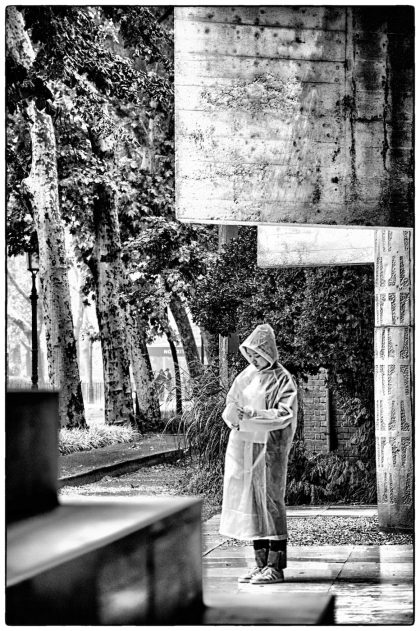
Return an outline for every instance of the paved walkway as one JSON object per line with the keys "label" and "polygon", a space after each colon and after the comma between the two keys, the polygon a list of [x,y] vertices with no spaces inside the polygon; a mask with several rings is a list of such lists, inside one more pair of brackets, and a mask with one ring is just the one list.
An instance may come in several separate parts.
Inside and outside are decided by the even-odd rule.
{"label": "paved walkway", "polygon": [[[212,596],[220,594],[259,593],[274,593],[276,598],[286,598],[292,592],[330,593],[336,595],[336,623],[341,624],[376,625],[405,625],[413,623],[413,545],[400,545],[288,546],[288,567],[285,573],[285,583],[271,586],[238,585],[237,579],[253,562],[253,546],[232,546],[218,533],[220,516],[218,515],[203,523],[203,563],[204,599],[211,601]],[[108,477],[132,471],[146,464],[161,462],[182,447],[177,437],[164,435],[145,438],[138,443],[118,445],[96,451],[88,457],[86,452],[60,457],[60,477],[66,477],[73,486],[69,491],[77,493],[98,494],[98,485],[77,488],[76,484],[83,484],[107,476],[99,486],[104,487],[100,492],[107,493],[112,479]],[[333,506],[288,507],[288,519],[323,516],[360,517],[373,517],[377,512],[375,506]],[[131,476],[126,476],[128,490],[117,489],[119,494],[130,495],[140,492],[138,479],[130,482]],[[151,493],[150,489],[145,489],[142,493]],[[79,482],[73,482],[80,475]]]}
{"label": "paved walkway", "polygon": [[[288,567],[285,572],[285,582],[281,584],[262,586],[238,584],[237,578],[253,565],[253,546],[229,546],[224,543],[226,539],[218,534],[220,516],[215,516],[203,525],[203,563],[204,599],[220,594],[259,593],[272,593],[277,598],[287,598],[291,592],[314,592],[335,594],[336,600],[336,624],[381,625],[413,624],[413,545],[288,546]],[[313,508],[297,507],[288,510],[288,517],[310,517],[318,513]],[[348,507],[347,514],[353,516],[370,516],[376,512],[375,507]],[[324,515],[343,515],[342,507],[316,507]]]}

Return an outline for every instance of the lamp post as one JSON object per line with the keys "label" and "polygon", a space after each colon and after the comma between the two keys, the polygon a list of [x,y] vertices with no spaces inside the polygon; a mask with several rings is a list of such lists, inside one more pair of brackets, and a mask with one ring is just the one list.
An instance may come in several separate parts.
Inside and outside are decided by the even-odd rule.
{"label": "lamp post", "polygon": [[36,275],[39,270],[39,260],[37,254],[28,252],[27,255],[27,269],[31,272],[32,280],[32,288],[30,296],[32,311],[32,390],[38,390],[38,346],[37,323],[37,306],[38,296],[36,288]]}

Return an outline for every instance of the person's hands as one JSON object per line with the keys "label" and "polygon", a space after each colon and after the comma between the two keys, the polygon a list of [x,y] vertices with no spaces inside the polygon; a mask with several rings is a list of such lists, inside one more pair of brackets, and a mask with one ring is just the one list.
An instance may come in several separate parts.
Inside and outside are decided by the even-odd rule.
{"label": "person's hands", "polygon": [[237,430],[239,431],[240,429],[240,420],[242,420],[242,416],[239,412],[239,408],[237,408],[237,416],[239,420],[238,421],[235,425],[235,423],[232,423],[232,427]]}
{"label": "person's hands", "polygon": [[250,406],[246,405],[248,406],[244,406],[243,411],[245,415],[251,418],[255,415],[255,413],[254,409]]}
{"label": "person's hands", "polygon": [[255,415],[254,414],[254,409],[250,406],[241,406],[237,405],[237,416],[240,422],[241,421],[242,421],[244,417],[248,417],[250,418]]}

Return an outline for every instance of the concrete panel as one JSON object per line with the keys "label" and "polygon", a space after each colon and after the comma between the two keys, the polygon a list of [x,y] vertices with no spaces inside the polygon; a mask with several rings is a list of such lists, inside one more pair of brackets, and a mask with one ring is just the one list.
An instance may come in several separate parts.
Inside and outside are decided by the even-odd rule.
{"label": "concrete panel", "polygon": [[80,497],[65,498],[63,504],[43,514],[14,523],[8,527],[8,542],[6,609],[7,623],[13,625],[76,625],[173,624],[185,618],[199,622],[202,606],[201,535],[201,502],[190,498],[145,497],[139,498],[120,498]]}
{"label": "concrete panel", "polygon": [[258,226],[258,267],[298,266],[341,265],[374,263],[374,230],[368,229],[316,228],[277,226]]}
{"label": "concrete panel", "polygon": [[176,210],[179,220],[187,222],[233,224],[274,223],[411,227],[413,220],[413,13],[411,7],[179,7],[175,7],[176,199]]}
{"label": "concrete panel", "polygon": [[345,14],[337,7],[312,7],[308,6],[304,7],[298,6],[293,7],[283,6],[247,6],[232,7],[226,6],[214,7],[195,6],[197,7],[177,7],[177,17],[183,20],[225,23],[230,24],[273,25],[285,28],[300,28],[303,24],[308,28],[318,29],[323,28],[330,30],[345,31]]}

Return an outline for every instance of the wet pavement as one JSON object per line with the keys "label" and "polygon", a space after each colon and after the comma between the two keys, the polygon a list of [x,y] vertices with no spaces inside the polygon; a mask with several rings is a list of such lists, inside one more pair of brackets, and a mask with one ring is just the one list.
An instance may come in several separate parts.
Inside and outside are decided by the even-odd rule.
{"label": "wet pavement", "polygon": [[[223,594],[273,593],[276,599],[286,598],[292,593],[326,593],[335,595],[336,623],[342,625],[413,625],[413,548],[412,544],[396,545],[309,545],[288,547],[288,566],[285,572],[285,582],[281,584],[258,586],[238,584],[237,580],[253,563],[252,545],[233,545],[218,532],[220,516],[216,515],[203,523],[203,575],[204,599]],[[170,479],[163,479],[161,467],[156,466],[139,469],[135,472],[116,477],[104,476],[101,481],[80,486],[62,488],[61,493],[67,495],[174,495],[180,472],[176,467],[171,471]],[[377,513],[376,506],[299,506],[287,508],[288,520],[296,519],[296,525],[303,519],[335,517],[373,518]],[[177,445],[168,443],[161,440],[154,443],[142,442],[141,453],[146,454],[155,451],[156,446],[171,450]],[[65,456],[68,474],[77,471],[83,454],[72,457]],[[124,449],[130,455],[130,448],[117,449],[118,459]],[[64,471],[62,458],[60,471]]]}
{"label": "wet pavement", "polygon": [[[223,545],[223,538],[218,533],[220,516],[215,516],[204,524],[203,552],[204,597],[220,594],[259,593],[274,593],[278,599],[291,593],[304,591],[335,594],[336,624],[379,625],[405,625],[413,623],[413,545],[288,546],[288,566],[285,572],[285,582],[281,584],[265,585],[238,584],[237,578],[246,572],[246,567],[253,567],[253,551],[251,545],[236,547]],[[289,509],[287,517],[292,518],[293,513],[310,518],[314,511],[310,508]],[[347,508],[352,516],[370,515],[374,507]],[[339,507],[325,507],[325,514],[342,514]]]}

